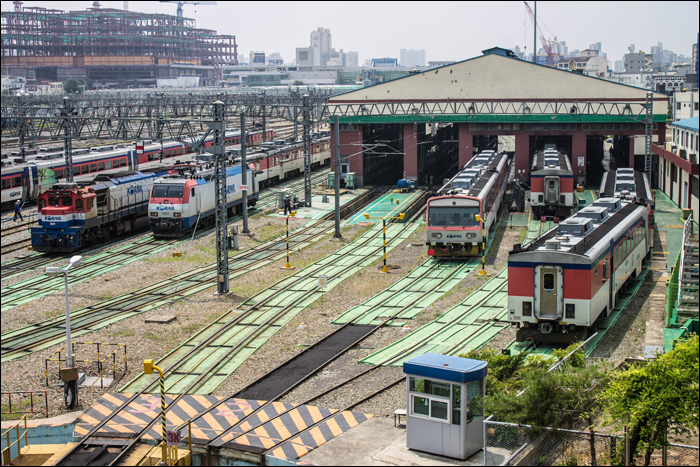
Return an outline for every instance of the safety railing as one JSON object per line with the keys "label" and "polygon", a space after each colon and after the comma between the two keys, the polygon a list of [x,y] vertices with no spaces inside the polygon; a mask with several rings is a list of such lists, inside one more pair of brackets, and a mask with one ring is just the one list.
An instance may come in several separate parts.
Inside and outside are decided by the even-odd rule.
{"label": "safety railing", "polygon": [[[103,376],[105,368],[105,364],[111,357],[112,369],[112,378],[116,378],[117,355],[122,349],[124,353],[124,372],[128,372],[127,349],[127,345],[122,343],[101,343],[79,342],[72,342],[73,355],[75,355],[76,346],[96,346],[96,359],[92,360],[88,360],[74,359],[75,364],[81,363],[88,364],[94,363],[97,367],[97,372],[100,379],[100,388],[104,388]],[[45,359],[45,373],[46,385],[49,386],[49,362],[58,362],[58,374],[60,378],[61,365],[65,365],[66,358],[62,358],[61,353],[65,351],[66,347],[64,346]],[[117,347],[113,351],[105,354],[104,347]]]}
{"label": "safety railing", "polygon": [[[10,414],[15,414],[40,413],[35,410],[34,398],[34,394],[43,394],[44,398],[44,409],[45,415],[48,419],[48,400],[47,391],[43,390],[36,391],[18,391],[2,392],[2,397],[7,396],[8,400],[8,412],[2,412],[3,415]],[[18,394],[29,394],[30,406],[30,411],[12,411],[12,396]]]}
{"label": "safety railing", "polygon": [[[21,445],[22,438],[24,438],[24,447],[28,446],[28,432],[26,414],[17,423],[15,426],[11,427],[4,432],[0,436],[6,439],[6,446],[2,451],[2,466],[8,466],[21,455],[22,446]],[[12,430],[16,430],[16,437],[14,442],[10,443],[10,433]],[[17,454],[12,457],[12,448],[17,444]],[[24,432],[20,435],[20,426],[24,421]]]}
{"label": "safety railing", "polygon": [[693,212],[691,211],[689,215],[684,224],[683,238],[681,246],[680,260],[679,271],[678,270],[679,276],[678,281],[679,283],[676,300],[677,304],[681,302],[683,289],[683,274],[685,263],[685,247],[687,244],[689,239],[693,232]]}

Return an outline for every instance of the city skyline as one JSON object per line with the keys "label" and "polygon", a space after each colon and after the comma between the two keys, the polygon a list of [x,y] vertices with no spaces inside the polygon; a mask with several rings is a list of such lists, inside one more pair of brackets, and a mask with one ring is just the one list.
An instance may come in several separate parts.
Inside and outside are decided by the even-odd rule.
{"label": "city skyline", "polygon": [[[259,2],[221,3],[215,6],[199,5],[183,5],[185,17],[196,19],[198,28],[213,29],[220,34],[236,35],[240,62],[246,61],[251,51],[263,51],[268,55],[279,52],[287,64],[294,61],[296,47],[308,47],[311,32],[320,27],[331,30],[333,49],[358,52],[360,64],[369,59],[386,57],[399,58],[401,49],[425,49],[428,61],[460,61],[480,55],[481,50],[496,46],[511,48],[518,46],[527,53],[533,53],[533,26],[522,2],[459,3],[434,2],[421,9],[412,4],[393,2],[374,2],[369,9],[364,3],[338,2],[329,11],[312,2],[289,3],[283,2],[267,2],[263,11]],[[584,50],[592,43],[601,42],[603,51],[611,63],[622,58],[630,44],[647,53],[660,42],[665,49],[690,58],[692,46],[696,41],[699,25],[699,2],[636,2],[633,9],[628,2],[541,2],[537,4],[537,12],[545,38],[566,42],[569,50]],[[130,11],[175,14],[178,5],[155,2],[130,2]],[[92,7],[92,2],[28,2],[22,6],[79,11]],[[102,8],[123,9],[123,2],[101,1]],[[12,2],[2,1],[2,11],[14,10]],[[472,20],[492,16],[492,21]],[[542,46],[538,36],[536,49]]]}

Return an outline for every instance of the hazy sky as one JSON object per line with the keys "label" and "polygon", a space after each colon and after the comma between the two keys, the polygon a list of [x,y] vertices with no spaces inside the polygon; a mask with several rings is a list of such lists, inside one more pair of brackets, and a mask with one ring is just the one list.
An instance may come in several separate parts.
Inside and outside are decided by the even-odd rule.
{"label": "hazy sky", "polygon": [[[359,52],[360,65],[367,59],[383,57],[399,57],[399,49],[426,49],[427,60],[462,60],[480,55],[481,50],[495,46],[510,48],[527,46],[527,52],[531,52],[533,45],[533,27],[522,2],[233,2],[219,1],[217,6],[199,5],[183,5],[185,16],[196,19],[198,27],[236,36],[240,61],[248,61],[249,51],[279,52],[287,63],[294,59],[295,47],[308,47],[310,32],[319,27],[331,29],[333,48]],[[588,48],[591,43],[602,42],[602,49],[613,62],[622,58],[631,43],[636,49],[651,53],[651,46],[661,42],[664,48],[689,57],[699,34],[699,1],[679,2],[540,2],[536,6],[545,38],[566,41],[569,50]],[[128,8],[132,11],[176,14],[177,5],[150,1],[131,1]],[[23,5],[69,10],[84,10],[92,6],[92,2],[25,1]],[[123,2],[102,1],[102,7],[123,9]],[[2,11],[14,9],[12,2],[2,1]]]}

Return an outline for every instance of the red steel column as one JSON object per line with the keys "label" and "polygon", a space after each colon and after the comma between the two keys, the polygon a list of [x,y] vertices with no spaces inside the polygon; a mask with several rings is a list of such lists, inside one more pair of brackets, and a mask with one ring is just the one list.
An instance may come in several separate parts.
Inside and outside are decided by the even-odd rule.
{"label": "red steel column", "polygon": [[469,129],[469,123],[458,123],[458,145],[459,167],[460,170],[473,156],[473,133]]}
{"label": "red steel column", "polygon": [[529,135],[525,130],[520,130],[515,133],[515,152],[514,156],[515,160],[515,178],[529,183],[530,177],[530,156]]}
{"label": "red steel column", "polygon": [[[345,157],[350,156],[349,161],[350,165],[349,172],[355,172],[357,176],[357,185],[363,185],[363,149],[362,145],[363,141],[363,132],[361,124],[355,124],[356,130],[344,130],[339,132],[339,151],[342,162],[346,162]],[[330,150],[334,152],[334,130],[333,123],[331,123],[331,139]],[[334,170],[334,157],[331,157],[331,170]]]}
{"label": "red steel column", "polygon": [[404,128],[403,134],[404,162],[404,169],[407,178],[417,180],[418,176],[418,149],[417,144],[418,142],[416,126],[412,123],[402,125]]}
{"label": "red steel column", "polygon": [[[586,134],[582,131],[575,131],[572,136],[572,155],[571,159],[574,175],[574,179],[577,184],[582,182],[586,175]],[[580,165],[580,159],[582,156],[582,165]]]}

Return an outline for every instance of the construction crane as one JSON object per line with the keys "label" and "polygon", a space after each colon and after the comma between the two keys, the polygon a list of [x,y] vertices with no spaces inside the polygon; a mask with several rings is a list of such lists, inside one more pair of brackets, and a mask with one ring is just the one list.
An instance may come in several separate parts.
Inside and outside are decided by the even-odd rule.
{"label": "construction crane", "polygon": [[[546,40],[536,20],[533,12],[526,1],[524,1],[525,6],[534,26],[536,27],[539,32],[540,40],[545,51],[547,55],[547,65],[552,66],[556,65],[559,60],[559,55],[558,51],[554,52],[553,49],[556,45],[557,37],[554,37],[554,40],[550,41]],[[536,50],[532,52],[536,57]]]}
{"label": "construction crane", "polygon": [[205,5],[216,5],[216,1],[163,1],[161,0],[160,3],[177,3],[178,6],[177,11],[177,17],[182,18],[183,16],[183,10],[182,8],[183,4],[187,4],[198,5],[198,4]]}

